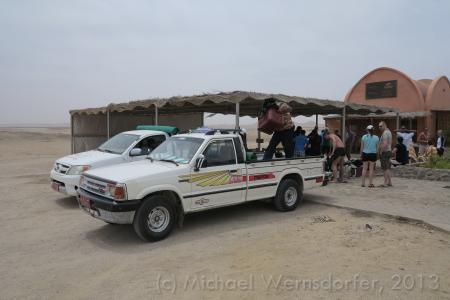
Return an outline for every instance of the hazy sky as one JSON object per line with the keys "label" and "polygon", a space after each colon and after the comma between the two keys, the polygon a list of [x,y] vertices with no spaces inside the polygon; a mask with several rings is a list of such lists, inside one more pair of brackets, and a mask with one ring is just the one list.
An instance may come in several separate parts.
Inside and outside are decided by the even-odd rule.
{"label": "hazy sky", "polygon": [[364,74],[377,67],[386,66],[397,68],[417,79],[450,74],[450,1],[413,1],[409,0],[363,1],[194,1],[76,1],[48,0],[30,1],[0,0],[0,123],[61,123],[69,121],[69,109],[92,107],[137,99],[220,91],[246,90],[335,99],[342,99],[349,88]]}

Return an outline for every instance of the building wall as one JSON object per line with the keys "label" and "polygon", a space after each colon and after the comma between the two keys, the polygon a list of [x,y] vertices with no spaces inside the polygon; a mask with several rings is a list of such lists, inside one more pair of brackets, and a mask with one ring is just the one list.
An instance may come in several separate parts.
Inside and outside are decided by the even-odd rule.
{"label": "building wall", "polygon": [[428,90],[426,101],[427,110],[450,110],[450,83],[446,76],[442,76],[435,79],[431,84]]}
{"label": "building wall", "polygon": [[[425,111],[425,101],[421,92],[415,82],[405,74],[397,70],[389,68],[383,67],[374,70],[365,75],[362,79],[358,81],[355,85],[347,94],[345,98],[346,102],[361,104],[381,106],[384,107],[397,108],[403,112],[410,112]],[[366,99],[366,84],[369,83],[377,82],[397,79],[397,97],[393,98]]]}
{"label": "building wall", "polygon": [[[346,102],[396,108],[401,112],[425,112],[429,115],[424,118],[418,118],[413,121],[417,124],[416,128],[418,132],[423,131],[427,128],[431,136],[435,135],[438,129],[436,124],[446,124],[446,112],[450,111],[450,83],[447,77],[443,76],[438,77],[433,80],[425,79],[415,81],[405,74],[392,68],[383,67],[374,70],[368,73],[364,76],[350,89],[345,98]],[[366,84],[376,82],[389,80],[397,80],[397,97],[390,98],[370,99],[366,99]],[[450,128],[441,128],[449,130]]]}

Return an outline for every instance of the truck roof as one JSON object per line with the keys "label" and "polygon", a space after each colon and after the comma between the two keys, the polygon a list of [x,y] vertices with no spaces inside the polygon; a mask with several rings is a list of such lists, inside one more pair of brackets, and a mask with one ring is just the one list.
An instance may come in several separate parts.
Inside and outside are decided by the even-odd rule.
{"label": "truck roof", "polygon": [[161,135],[161,134],[165,135],[165,133],[161,131],[149,130],[132,130],[123,132],[121,133],[125,134],[130,134],[142,136],[147,135]]}

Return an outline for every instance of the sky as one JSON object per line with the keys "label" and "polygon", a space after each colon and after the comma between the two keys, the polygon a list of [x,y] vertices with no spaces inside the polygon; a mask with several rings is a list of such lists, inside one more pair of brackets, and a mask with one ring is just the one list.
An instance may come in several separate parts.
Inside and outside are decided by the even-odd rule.
{"label": "sky", "polygon": [[[441,0],[315,1],[233,1],[170,1],[104,1],[82,0],[73,1],[49,0],[30,1],[0,0],[0,124],[43,123],[69,123],[69,109],[104,106],[110,103],[150,98],[224,91],[243,90],[341,100],[356,81],[372,69],[383,66],[397,68],[415,79],[428,78],[450,74],[450,1]],[[216,122],[223,122],[224,117],[216,116]]]}

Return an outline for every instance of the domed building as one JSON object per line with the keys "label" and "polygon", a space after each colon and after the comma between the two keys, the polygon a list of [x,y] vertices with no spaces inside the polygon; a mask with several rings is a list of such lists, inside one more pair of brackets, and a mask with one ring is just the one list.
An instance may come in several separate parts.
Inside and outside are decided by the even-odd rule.
{"label": "domed building", "polygon": [[[401,126],[420,132],[427,128],[431,137],[435,136],[437,130],[442,129],[446,130],[450,129],[450,80],[445,76],[439,76],[434,79],[426,79],[414,80],[404,73],[395,69],[386,67],[382,67],[371,71],[365,75],[350,89],[345,97],[345,102],[379,106],[398,109],[399,114],[391,113],[376,116],[374,115],[363,116],[351,115],[347,116],[346,123],[360,138],[365,132],[366,126],[370,124],[375,125],[382,120],[386,121],[390,129],[396,129]],[[341,128],[341,118],[336,116],[325,117],[327,126],[332,130]]]}

